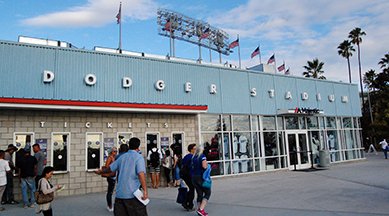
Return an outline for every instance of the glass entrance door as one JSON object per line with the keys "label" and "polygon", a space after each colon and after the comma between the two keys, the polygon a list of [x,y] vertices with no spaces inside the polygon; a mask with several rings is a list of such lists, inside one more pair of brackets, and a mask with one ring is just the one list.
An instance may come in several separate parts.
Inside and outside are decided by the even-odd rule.
{"label": "glass entrance door", "polygon": [[309,155],[309,149],[308,145],[307,134],[306,132],[297,131],[291,132],[293,131],[288,131],[286,134],[287,138],[288,154],[289,158],[288,163],[290,171],[291,170],[296,169],[305,169],[310,167],[311,163]]}

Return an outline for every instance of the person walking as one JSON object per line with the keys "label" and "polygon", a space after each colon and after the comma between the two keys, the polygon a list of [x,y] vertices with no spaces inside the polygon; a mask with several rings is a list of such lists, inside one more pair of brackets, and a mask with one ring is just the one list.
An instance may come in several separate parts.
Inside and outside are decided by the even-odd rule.
{"label": "person walking", "polygon": [[40,145],[36,143],[36,144],[33,145],[34,156],[37,160],[37,168],[35,180],[36,186],[37,188],[38,182],[42,177],[42,173],[45,165],[45,160],[46,160],[44,152],[40,149]]}
{"label": "person walking", "polygon": [[[49,180],[52,176],[54,171],[54,167],[48,166],[43,169],[42,174],[42,178],[39,180],[37,189],[38,191],[42,191],[42,193],[46,195],[54,192],[55,191],[60,190],[63,186],[58,185],[54,187],[53,186],[50,182]],[[36,208],[36,214],[40,214],[42,212],[44,216],[52,216],[53,212],[51,202],[47,202],[49,203],[39,204]]]}
{"label": "person walking", "polygon": [[[30,155],[31,150],[29,146],[27,146],[21,151],[24,151],[24,156],[23,156],[18,160],[16,165],[17,165],[19,177],[19,181],[21,184],[23,201],[24,203],[24,208],[33,207],[37,206],[36,205],[34,197],[35,187],[35,179],[37,167],[37,162],[36,158]],[[29,198],[27,192],[29,187],[30,191],[30,193],[31,205],[29,202]]]}
{"label": "person walking", "polygon": [[[11,172],[8,161],[4,160],[5,152],[4,150],[0,150],[0,196],[2,196],[6,188],[7,182],[7,176],[6,174]],[[0,211],[4,211],[5,209],[4,207],[3,209],[1,203],[0,206]]]}
{"label": "person walking", "polygon": [[170,179],[171,174],[172,164],[172,159],[170,155],[170,150],[166,150],[165,153],[164,159],[163,160],[163,164],[164,172],[167,183],[167,188],[170,188],[171,178]]}
{"label": "person walking", "polygon": [[140,144],[140,140],[134,137],[130,139],[129,144],[129,151],[122,156],[114,162],[108,167],[103,170],[99,169],[94,173],[99,174],[109,173],[115,171],[119,171],[120,175],[117,177],[118,179],[115,202],[114,207],[114,214],[117,216],[133,215],[142,216],[147,216],[147,210],[145,205],[144,205],[134,196],[134,192],[138,190],[141,186],[143,191],[143,195],[142,200],[146,200],[148,197],[148,193],[146,183],[146,176],[145,178],[146,171],[145,162],[143,156],[138,153]]}
{"label": "person walking", "polygon": [[159,184],[160,172],[160,163],[162,158],[162,154],[160,150],[157,148],[156,144],[152,144],[152,149],[148,151],[147,159],[149,163],[149,169],[151,174],[151,178],[153,186],[153,188],[157,189]]}
{"label": "person walking", "polygon": [[[107,193],[106,196],[107,205],[107,209],[109,212],[113,212],[112,198],[113,192],[115,186],[116,176],[116,172],[112,172],[104,175],[107,175],[102,177],[107,177],[108,187]],[[108,167],[115,161],[115,157],[117,154],[117,148],[112,148],[108,151],[109,157],[107,158],[106,165],[104,166]]]}
{"label": "person walking", "polygon": [[188,193],[186,195],[182,204],[183,207],[188,211],[193,211],[195,210],[193,202],[194,196],[194,190],[195,190],[192,182],[191,177],[188,172],[187,174],[186,172],[191,170],[191,166],[188,166],[190,161],[191,161],[196,149],[196,144],[189,144],[188,149],[189,153],[184,157],[182,161],[182,165],[181,169],[180,176],[185,182],[189,189]]}
{"label": "person walking", "polygon": [[19,204],[19,202],[14,200],[13,187],[13,171],[16,170],[17,170],[12,160],[12,156],[13,154],[17,149],[13,144],[9,144],[7,150],[6,148],[5,153],[4,160],[8,161],[9,165],[10,169],[11,167],[11,172],[7,172],[6,175],[7,181],[6,188],[3,194],[1,204]]}
{"label": "person walking", "polygon": [[387,144],[386,139],[385,139],[378,144],[381,144],[382,146],[382,148],[384,152],[385,158],[386,160],[387,158],[387,151],[389,150],[388,143]]}
{"label": "person walking", "polygon": [[203,179],[203,173],[208,167],[206,156],[203,154],[204,150],[204,146],[200,144],[196,148],[193,158],[189,161],[188,166],[192,167],[193,168],[189,171],[195,190],[196,188],[197,196],[197,205],[198,207],[197,214],[201,216],[206,216],[209,214],[204,211],[206,205],[209,200],[211,194],[211,190],[210,188],[206,188],[202,186],[204,180]]}

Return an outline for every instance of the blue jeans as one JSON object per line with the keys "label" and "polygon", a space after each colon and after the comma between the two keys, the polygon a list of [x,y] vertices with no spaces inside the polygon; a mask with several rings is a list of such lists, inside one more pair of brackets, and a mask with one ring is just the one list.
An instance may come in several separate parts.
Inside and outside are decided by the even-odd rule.
{"label": "blue jeans", "polygon": [[176,180],[180,180],[180,176],[179,171],[180,173],[180,169],[177,164],[176,167],[174,169],[174,177],[173,175],[175,181]]}
{"label": "blue jeans", "polygon": [[30,190],[31,204],[35,203],[34,193],[35,191],[35,178],[33,177],[29,177],[25,178],[21,178],[21,182],[22,194],[24,204],[29,204],[27,191],[29,187]]}
{"label": "blue jeans", "polygon": [[197,195],[197,203],[201,203],[203,199],[204,200],[208,201],[211,195],[211,189],[202,187],[203,179],[202,175],[194,175],[190,178],[192,179],[192,183],[195,189],[196,189]]}

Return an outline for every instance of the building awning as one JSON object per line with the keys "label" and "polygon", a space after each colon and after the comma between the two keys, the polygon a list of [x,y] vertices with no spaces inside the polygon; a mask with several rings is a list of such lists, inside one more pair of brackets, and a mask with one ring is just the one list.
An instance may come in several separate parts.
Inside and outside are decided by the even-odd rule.
{"label": "building awning", "polygon": [[80,101],[62,100],[33,99],[17,98],[0,98],[0,107],[7,108],[39,109],[67,110],[78,110],[101,111],[131,112],[162,113],[174,113],[189,114],[206,113],[208,108],[207,105],[183,105],[161,104],[132,103],[103,102]]}

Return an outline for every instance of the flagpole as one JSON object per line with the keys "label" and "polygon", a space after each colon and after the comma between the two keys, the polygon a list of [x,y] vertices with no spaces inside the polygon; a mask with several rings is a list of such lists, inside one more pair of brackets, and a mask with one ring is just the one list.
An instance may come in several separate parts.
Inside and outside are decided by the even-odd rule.
{"label": "flagpole", "polygon": [[238,48],[239,62],[239,68],[241,68],[241,60],[240,49],[240,45],[239,34],[237,35],[238,41]]}
{"label": "flagpole", "polygon": [[119,24],[119,53],[122,53],[122,49],[121,36],[121,22],[122,24],[121,15],[122,17],[121,12],[121,8],[122,2],[120,2],[119,13],[120,13]]}
{"label": "flagpole", "polygon": [[260,64],[262,64],[261,59],[260,45],[259,43],[258,47],[259,51],[259,56]]}

